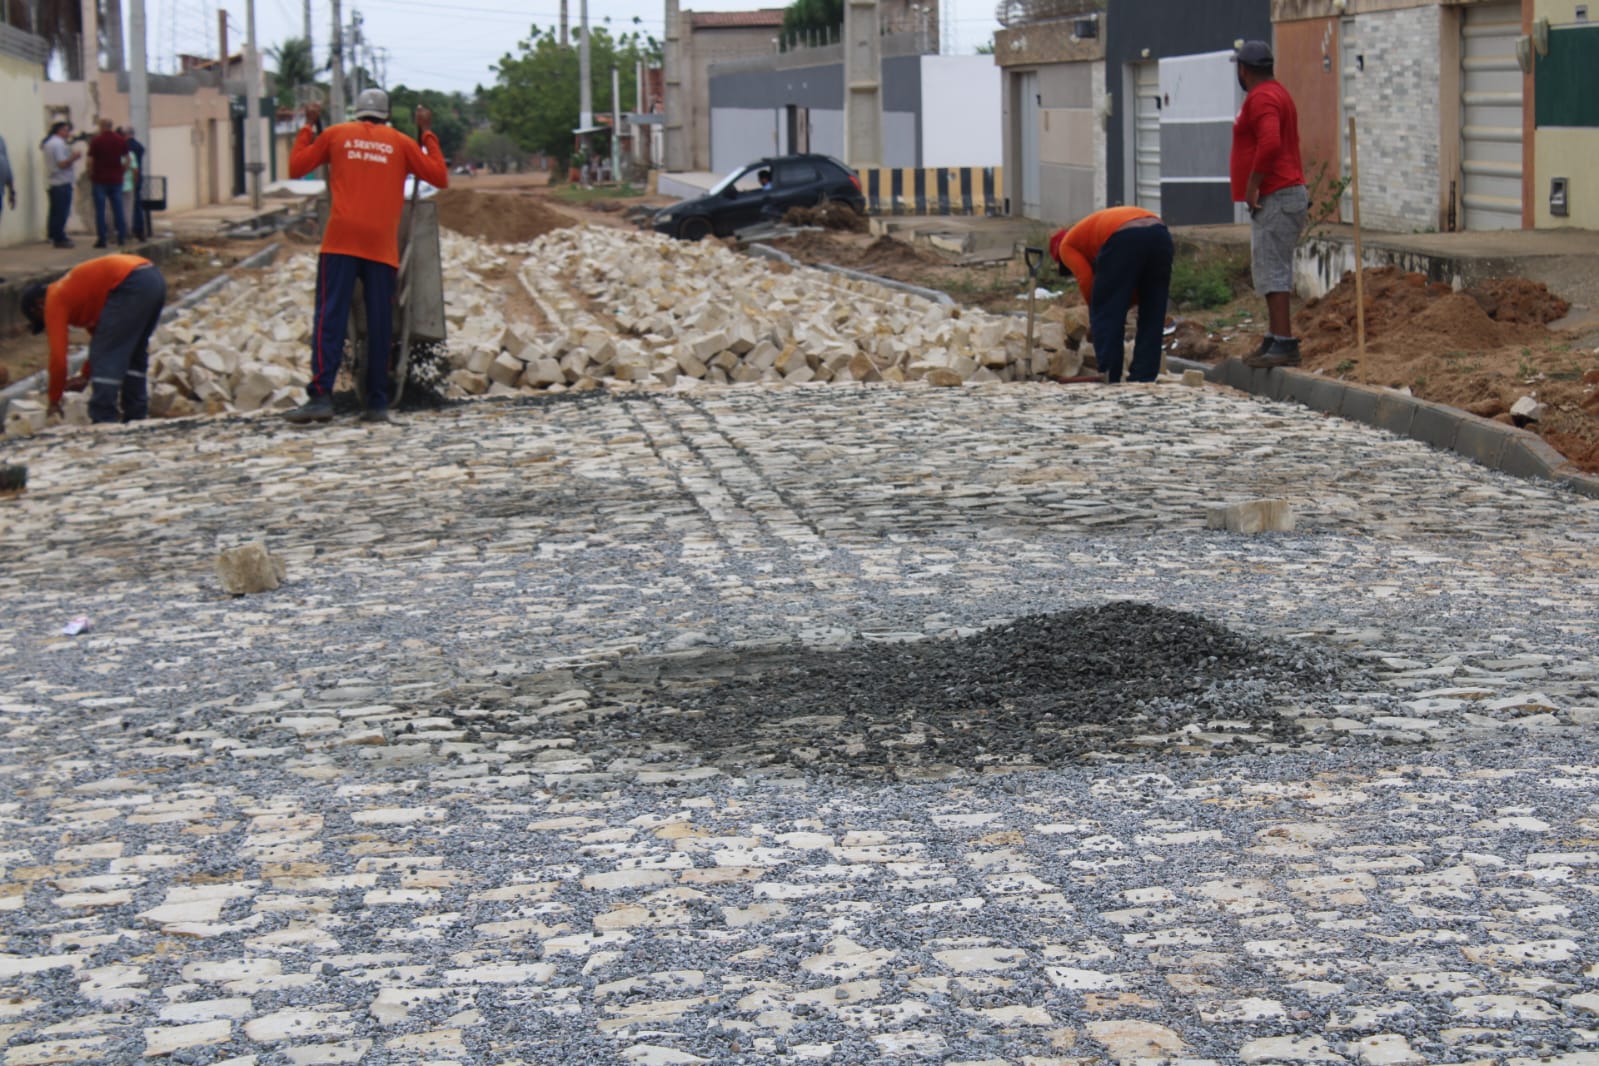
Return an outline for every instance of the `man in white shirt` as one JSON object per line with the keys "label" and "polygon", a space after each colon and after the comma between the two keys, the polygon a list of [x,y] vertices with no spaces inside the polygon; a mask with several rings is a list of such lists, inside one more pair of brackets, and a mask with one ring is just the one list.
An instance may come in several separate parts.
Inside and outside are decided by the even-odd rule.
{"label": "man in white shirt", "polygon": [[72,127],[70,122],[62,120],[54,123],[42,146],[45,157],[48,180],[49,209],[47,227],[48,237],[56,248],[69,248],[75,245],[66,235],[66,226],[71,209],[75,164],[82,156],[82,151],[71,148],[68,142]]}

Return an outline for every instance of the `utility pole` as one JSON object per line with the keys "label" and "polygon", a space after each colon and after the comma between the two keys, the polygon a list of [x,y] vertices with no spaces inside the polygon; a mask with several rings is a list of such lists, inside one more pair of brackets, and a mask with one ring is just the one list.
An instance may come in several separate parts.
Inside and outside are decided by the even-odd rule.
{"label": "utility pole", "polygon": [[684,45],[681,28],[682,19],[679,0],[666,0],[665,38],[663,56],[663,162],[666,169],[672,171],[690,170],[692,149],[689,144],[685,113],[687,109]]}
{"label": "utility pole", "polygon": [[593,125],[593,110],[591,76],[591,60],[588,9],[588,0],[580,0],[579,76],[580,80],[580,128],[587,129]]}
{"label": "utility pole", "polygon": [[331,123],[343,123],[345,116],[345,104],[342,47],[342,9],[341,0],[332,0],[332,32],[330,43],[331,76],[329,118]]}
{"label": "utility pole", "polygon": [[[144,0],[129,0],[129,23],[128,27],[131,67],[129,75],[130,123],[136,138],[145,148],[134,192],[134,207],[136,218],[147,219],[142,201],[147,194],[152,155],[149,125],[149,101]],[[154,235],[149,226],[140,226],[136,229],[148,238]]]}
{"label": "utility pole", "polygon": [[351,68],[354,79],[353,95],[357,98],[364,87],[361,63],[362,45],[362,30],[363,20],[361,14],[358,10],[353,10],[352,16]]}
{"label": "utility pole", "polygon": [[314,70],[314,51],[312,47],[312,19],[311,0],[303,0],[303,35],[307,46],[308,56],[312,61],[312,65]]}
{"label": "utility pole", "polygon": [[569,27],[568,0],[560,0],[560,34],[559,39],[561,47],[566,48],[569,44]]}
{"label": "utility pole", "polygon": [[612,112],[611,157],[611,176],[613,182],[620,183],[620,143],[621,135],[620,112],[620,88],[618,67],[612,64],[611,71]]}
{"label": "utility pole", "polygon": [[246,41],[244,59],[244,73],[246,100],[245,117],[245,150],[246,170],[249,177],[251,205],[252,211],[259,212],[261,208],[262,173],[264,166],[262,158],[260,110],[259,61],[256,44],[255,0],[246,0]]}

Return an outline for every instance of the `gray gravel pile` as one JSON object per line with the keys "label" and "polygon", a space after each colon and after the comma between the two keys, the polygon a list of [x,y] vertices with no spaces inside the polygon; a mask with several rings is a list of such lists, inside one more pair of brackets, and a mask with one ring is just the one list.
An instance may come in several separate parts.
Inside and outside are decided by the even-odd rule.
{"label": "gray gravel pile", "polygon": [[1301,740],[1297,707],[1370,682],[1334,653],[1300,642],[1272,642],[1246,636],[1191,613],[1131,601],[1031,616],[975,634],[890,643],[858,641],[838,650],[791,648],[639,661],[587,672],[581,678],[612,704],[612,712],[597,718],[588,707],[572,717],[582,745],[684,748],[727,770],[782,766],[869,775],[945,772],[995,766],[1054,766],[1085,758],[1164,752],[1244,751]]}

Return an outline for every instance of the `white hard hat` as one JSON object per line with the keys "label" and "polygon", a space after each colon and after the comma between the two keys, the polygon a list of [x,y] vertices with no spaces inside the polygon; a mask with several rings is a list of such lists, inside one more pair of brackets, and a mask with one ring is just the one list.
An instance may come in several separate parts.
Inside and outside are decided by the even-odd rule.
{"label": "white hard hat", "polygon": [[356,119],[372,118],[388,120],[390,112],[389,94],[380,89],[370,88],[362,91],[358,96],[353,113]]}

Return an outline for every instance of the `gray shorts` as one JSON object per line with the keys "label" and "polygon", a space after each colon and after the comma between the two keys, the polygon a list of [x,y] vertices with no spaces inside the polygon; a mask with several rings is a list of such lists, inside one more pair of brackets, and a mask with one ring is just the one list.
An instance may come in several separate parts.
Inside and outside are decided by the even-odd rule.
{"label": "gray shorts", "polygon": [[1292,292],[1294,252],[1308,215],[1308,192],[1305,186],[1294,186],[1278,190],[1261,198],[1261,209],[1252,218],[1251,263],[1253,284],[1257,294]]}

